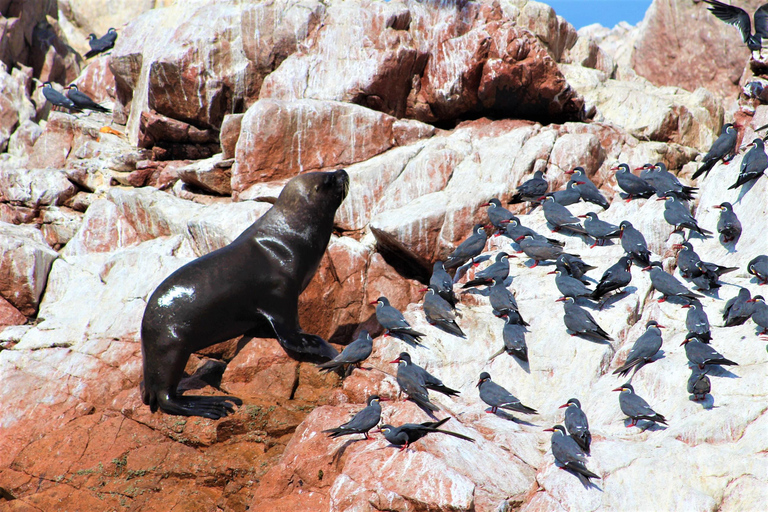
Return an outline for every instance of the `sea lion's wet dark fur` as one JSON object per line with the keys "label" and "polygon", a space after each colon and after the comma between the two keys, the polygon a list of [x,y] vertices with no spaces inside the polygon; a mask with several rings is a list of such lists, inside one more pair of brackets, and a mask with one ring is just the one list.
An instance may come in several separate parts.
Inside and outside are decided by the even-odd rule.
{"label": "sea lion's wet dark fur", "polygon": [[190,354],[220,342],[242,335],[264,338],[276,338],[288,354],[295,359],[320,363],[331,359],[339,353],[321,337],[303,332],[298,321],[298,297],[313,277],[329,242],[335,213],[346,195],[350,179],[344,169],[333,172],[312,172],[299,175],[287,183],[273,207],[230,244],[184,265],[162,282],[149,298],[143,317],[141,329],[144,380],[142,384],[142,400],[154,411],[159,409],[169,414],[206,417],[216,419],[229,414],[241,401],[235,397],[217,396],[182,396],[176,392]]}

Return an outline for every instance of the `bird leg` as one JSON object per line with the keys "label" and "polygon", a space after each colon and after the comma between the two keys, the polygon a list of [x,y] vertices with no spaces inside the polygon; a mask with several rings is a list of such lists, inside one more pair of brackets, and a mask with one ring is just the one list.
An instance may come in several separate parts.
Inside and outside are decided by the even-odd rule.
{"label": "bird leg", "polygon": [[539,261],[534,259],[534,264],[529,268],[534,268],[538,266]]}
{"label": "bird leg", "polygon": [[400,449],[401,452],[406,450],[408,447],[408,443],[406,440],[406,442]]}
{"label": "bird leg", "polygon": [[662,297],[657,300],[658,303],[662,303],[666,301],[667,299],[667,297],[663,295]]}
{"label": "bird leg", "polygon": [[632,418],[630,423],[627,426],[626,424],[626,428],[630,428],[636,426],[637,419]]}

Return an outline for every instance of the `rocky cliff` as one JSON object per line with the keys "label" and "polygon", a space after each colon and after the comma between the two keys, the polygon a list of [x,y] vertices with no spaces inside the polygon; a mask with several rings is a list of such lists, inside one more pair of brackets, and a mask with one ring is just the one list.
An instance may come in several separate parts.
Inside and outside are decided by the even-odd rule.
{"label": "rocky cliff", "polygon": [[[426,322],[420,301],[434,261],[447,257],[477,223],[488,224],[485,202],[497,196],[505,205],[520,183],[541,170],[554,190],[562,189],[572,168],[581,165],[611,203],[607,211],[583,201],[570,207],[576,215],[594,211],[614,225],[626,219],[643,232],[654,258],[687,285],[676,268],[674,245],[683,240],[663,219],[664,204],[655,198],[623,201],[611,167],[663,162],[686,183],[725,122],[736,122],[744,142],[768,121],[768,108],[738,95],[748,56],[730,52],[728,63],[702,52],[700,67],[684,55],[665,57],[648,42],[676,16],[692,12],[702,23],[677,23],[674,36],[689,42],[711,25],[706,47],[732,44],[734,29],[714,20],[699,2],[656,2],[639,28],[578,32],[545,4],[523,0],[463,2],[358,0],[339,4],[307,0],[176,2],[137,2],[129,7],[112,54],[84,61],[66,43],[66,35],[109,28],[87,19],[93,2],[30,0],[0,3],[1,22],[13,36],[0,45],[0,300],[0,501],[4,510],[400,510],[404,511],[597,510],[761,510],[768,501],[768,354],[754,323],[722,328],[721,309],[741,286],[759,294],[762,288],[745,267],[756,255],[767,254],[768,179],[731,191],[744,153],[692,184],[700,188],[691,206],[701,227],[715,231],[720,202],[731,201],[745,228],[736,247],[694,237],[691,242],[703,259],[739,269],[722,276],[722,287],[701,299],[712,326],[712,346],[740,365],[709,370],[713,390],[702,403],[685,391],[690,372],[684,348],[686,310],[673,301],[658,303],[647,273],[635,266],[627,292],[590,311],[614,341],[600,343],[568,335],[550,264],[536,265],[518,253],[507,281],[528,324],[529,364],[504,354],[489,360],[502,346],[503,320],[494,316],[483,289],[462,294],[458,321],[467,339],[451,336]],[[374,354],[345,380],[289,358],[273,339],[232,340],[192,355],[181,387],[203,394],[224,391],[245,400],[235,414],[217,421],[149,413],[139,394],[141,359],[139,327],[148,296],[175,268],[228,243],[269,208],[287,180],[301,172],[344,168],[351,177],[350,193],[336,215],[336,229],[320,268],[300,300],[301,326],[343,347],[364,327],[374,335]],[[373,394],[397,397],[394,360],[402,350],[461,394],[452,398],[432,394],[448,429],[472,437],[475,443],[433,434],[401,452],[383,440],[330,439],[320,431],[343,424]],[[650,319],[664,325],[662,355],[631,379],[636,391],[669,420],[667,425],[628,429],[613,389],[627,381],[613,375]],[[559,405],[578,397],[590,421],[593,443],[587,466],[602,478],[589,488],[555,465],[546,428],[564,420]],[[584,238],[551,232],[540,210],[516,205],[523,224],[556,239],[596,268],[587,274],[592,284],[624,254],[619,243],[591,248]],[[113,110],[111,114],[52,112],[36,86],[48,79],[78,87]],[[420,348],[383,334],[369,303],[384,294],[425,337]],[[487,414],[475,385],[483,370],[539,414]],[[384,402],[382,421],[395,425],[429,419],[414,403]],[[44,55],[23,34],[43,25],[56,32]],[[490,237],[484,252],[516,251],[509,237]],[[702,69],[679,82],[668,78],[676,68]],[[666,61],[647,76],[658,56]]]}

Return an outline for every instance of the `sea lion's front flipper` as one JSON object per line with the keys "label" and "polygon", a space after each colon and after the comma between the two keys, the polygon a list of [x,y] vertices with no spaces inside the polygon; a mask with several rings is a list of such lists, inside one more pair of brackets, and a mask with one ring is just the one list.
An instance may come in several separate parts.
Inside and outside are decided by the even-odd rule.
{"label": "sea lion's front flipper", "polygon": [[276,337],[280,344],[290,357],[300,361],[306,361],[316,363],[321,363],[331,360],[339,354],[336,349],[319,336],[304,332],[299,328],[292,326],[288,326],[268,315],[265,315],[268,319],[274,330]]}

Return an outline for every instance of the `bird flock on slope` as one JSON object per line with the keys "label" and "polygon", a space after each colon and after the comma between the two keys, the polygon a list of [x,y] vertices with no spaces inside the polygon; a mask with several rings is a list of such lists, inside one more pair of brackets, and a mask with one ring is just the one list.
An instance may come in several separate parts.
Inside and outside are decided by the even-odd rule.
{"label": "bird flock on slope", "polygon": [[[525,337],[529,324],[525,321],[513,293],[505,285],[515,247],[532,261],[530,269],[545,261],[554,262],[554,280],[563,305],[565,329],[572,335],[603,342],[614,340],[583,305],[600,310],[606,302],[620,300],[632,278],[631,267],[635,265],[648,272],[652,288],[661,294],[659,302],[668,300],[687,310],[685,325],[688,332],[682,344],[691,369],[686,388],[693,401],[703,401],[712,390],[708,373],[713,366],[734,366],[738,364],[713,349],[709,318],[699,299],[719,289],[721,275],[738,269],[701,260],[689,239],[713,237],[713,232],[700,226],[689,205],[698,189],[681,183],[661,162],[632,169],[625,162],[613,167],[620,197],[628,201],[653,198],[664,203],[664,220],[678,232],[688,231],[681,244],[675,244],[678,271],[695,288],[695,292],[654,261],[643,234],[626,219],[617,226],[601,220],[594,211],[577,218],[567,207],[583,200],[608,210],[610,204],[581,166],[566,172],[571,177],[563,189],[548,193],[549,184],[540,170],[518,187],[509,204],[530,202],[533,208],[540,206],[551,231],[580,237],[593,248],[617,238],[625,254],[605,271],[593,290],[584,275],[595,268],[564,249],[564,242],[543,235],[526,226],[495,197],[486,203],[489,224],[476,224],[467,238],[443,261],[436,261],[421,307],[428,323],[454,336],[466,338],[457,320],[459,299],[454,288],[468,270],[491,257],[483,254],[489,234],[508,236],[513,249],[497,252],[491,263],[468,278],[461,288],[485,287],[493,314],[505,320],[502,334],[504,345],[491,359],[505,353],[528,364],[528,352]],[[368,431],[383,433],[387,441],[403,450],[429,433],[442,433],[473,442],[471,438],[439,428],[450,418],[439,420],[433,414],[440,409],[429,400],[429,390],[452,396],[460,394],[414,362],[408,352],[402,352],[392,363],[398,364],[396,378],[400,391],[435,421],[413,424],[379,426],[383,397],[370,396],[366,407],[341,426],[323,431],[334,437],[358,433],[369,439]],[[629,380],[617,388],[619,408],[628,418],[627,427],[667,425],[667,419],[636,392],[631,382],[639,370],[660,358],[663,325],[650,319],[623,362],[613,373]],[[591,439],[588,420],[577,397],[560,406],[566,409],[562,423],[544,430],[552,432],[551,449],[556,465],[578,477],[586,488],[599,476],[587,468]],[[722,313],[724,327],[741,325],[751,319],[757,326],[760,335],[768,335],[768,306],[761,294],[752,297],[749,290],[741,287],[736,295],[728,300]],[[751,51],[761,50],[761,39],[768,36],[768,3],[755,13],[755,35],[751,34],[749,16],[742,10],[714,0],[704,0],[717,17],[738,27]],[[483,371],[477,384],[480,400],[489,406],[489,414],[502,409],[524,414],[538,414]],[[375,300],[377,320],[387,333],[417,348],[426,335],[413,329],[402,313],[391,305],[385,296]],[[692,179],[704,178],[719,162],[727,165],[739,153],[737,129],[729,122],[706,154]],[[738,175],[730,190],[745,186],[745,192],[768,168],[763,138],[754,138],[742,159]],[[320,366],[325,370],[345,370],[347,375],[371,354],[373,341],[365,330],[335,360]],[[716,228],[720,243],[733,252],[743,230],[730,202],[724,202],[713,207],[721,211]],[[749,262],[746,270],[762,285],[768,283],[768,255],[758,255]]]}

